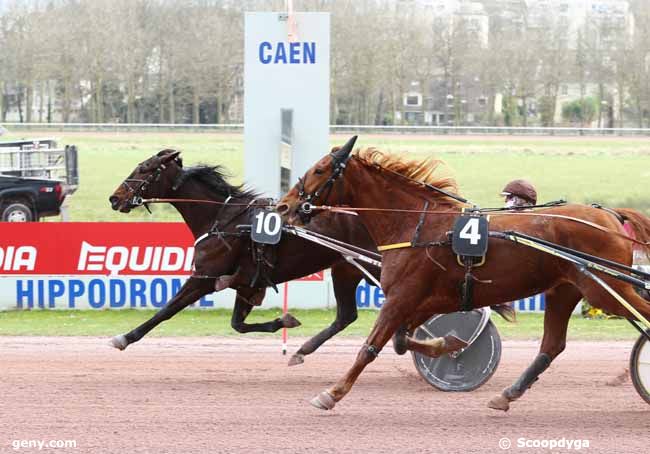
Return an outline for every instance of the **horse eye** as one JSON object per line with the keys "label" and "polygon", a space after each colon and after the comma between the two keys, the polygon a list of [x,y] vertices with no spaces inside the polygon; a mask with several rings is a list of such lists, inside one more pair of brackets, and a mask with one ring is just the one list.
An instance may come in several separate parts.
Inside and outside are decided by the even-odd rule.
{"label": "horse eye", "polygon": [[325,172],[321,169],[315,169],[314,173],[317,175],[320,175],[324,173]]}

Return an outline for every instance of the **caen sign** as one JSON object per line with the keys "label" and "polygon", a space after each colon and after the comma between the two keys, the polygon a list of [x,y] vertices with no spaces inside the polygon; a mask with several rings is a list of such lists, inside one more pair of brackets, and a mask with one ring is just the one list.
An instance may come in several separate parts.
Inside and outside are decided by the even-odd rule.
{"label": "caen sign", "polygon": [[260,43],[259,48],[259,61],[263,64],[316,64],[316,42],[290,42],[292,43],[281,42],[273,43],[266,41]]}

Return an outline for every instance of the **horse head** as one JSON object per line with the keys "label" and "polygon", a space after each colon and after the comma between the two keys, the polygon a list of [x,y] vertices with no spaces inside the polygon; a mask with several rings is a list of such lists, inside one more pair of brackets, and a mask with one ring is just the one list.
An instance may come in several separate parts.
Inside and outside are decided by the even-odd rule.
{"label": "horse head", "polygon": [[132,209],[143,204],[143,199],[165,197],[174,187],[175,181],[182,169],[182,161],[180,157],[180,151],[169,149],[165,149],[137,165],[131,173],[118,187],[109,198],[112,209],[127,213]]}
{"label": "horse head", "polygon": [[[342,177],[358,136],[353,136],[341,147],[334,147],[330,153],[317,162],[314,166],[310,168],[294,187],[288,192],[278,204],[275,209],[292,223],[307,223],[316,213],[312,212],[311,207],[315,205],[324,205],[331,202],[330,198],[338,179]],[[340,196],[341,188],[337,188]]]}

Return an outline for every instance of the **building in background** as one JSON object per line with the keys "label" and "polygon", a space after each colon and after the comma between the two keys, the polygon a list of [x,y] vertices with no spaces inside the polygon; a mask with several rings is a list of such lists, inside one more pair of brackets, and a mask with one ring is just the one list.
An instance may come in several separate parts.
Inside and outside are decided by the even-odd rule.
{"label": "building in background", "polygon": [[[590,59],[582,77],[575,72],[568,74],[557,92],[553,118],[555,125],[568,120],[562,115],[567,103],[586,99],[597,102],[598,118],[581,126],[611,126],[622,114],[621,104],[625,96],[609,78],[606,83],[598,80],[599,74],[613,69],[615,56],[633,43],[635,29],[635,18],[629,2],[625,0],[412,0],[404,2],[425,7],[431,14],[433,27],[444,27],[447,31],[463,25],[474,38],[473,45],[490,50],[490,44],[498,41],[500,35],[534,32],[540,36],[540,50],[546,44],[552,49],[563,49],[572,62],[580,58]],[[450,85],[443,74],[432,74],[429,83],[414,82],[403,96],[401,110],[395,112],[395,121],[416,125],[471,125],[483,123],[488,116],[501,114],[501,100],[506,98],[506,93],[498,93],[490,98],[486,93],[484,85],[475,71],[467,71]],[[535,119],[538,115],[538,99],[546,95],[544,82],[540,81],[534,94],[524,107],[521,100],[517,101],[523,114]],[[590,54],[582,58],[579,53]]]}

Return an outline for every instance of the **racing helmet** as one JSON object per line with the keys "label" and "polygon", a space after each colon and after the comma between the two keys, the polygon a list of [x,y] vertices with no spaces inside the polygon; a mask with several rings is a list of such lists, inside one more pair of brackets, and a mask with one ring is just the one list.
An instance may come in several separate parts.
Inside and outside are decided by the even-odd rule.
{"label": "racing helmet", "polygon": [[503,189],[500,195],[507,197],[511,197],[513,196],[523,200],[531,205],[536,205],[537,201],[537,193],[533,185],[529,181],[522,179],[517,179],[508,183]]}

